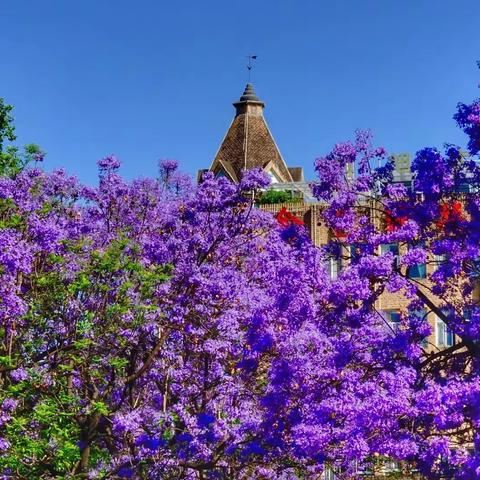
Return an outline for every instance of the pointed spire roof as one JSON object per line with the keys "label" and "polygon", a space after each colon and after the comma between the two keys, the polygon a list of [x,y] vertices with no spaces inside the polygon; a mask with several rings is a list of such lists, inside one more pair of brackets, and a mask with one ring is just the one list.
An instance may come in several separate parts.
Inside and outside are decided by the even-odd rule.
{"label": "pointed spire roof", "polygon": [[236,114],[210,168],[217,175],[223,175],[235,182],[239,181],[243,170],[257,168],[261,168],[274,176],[277,182],[293,182],[292,176],[274,140],[263,115],[264,104],[255,93],[253,85],[248,82],[240,99],[233,104],[236,110]]}

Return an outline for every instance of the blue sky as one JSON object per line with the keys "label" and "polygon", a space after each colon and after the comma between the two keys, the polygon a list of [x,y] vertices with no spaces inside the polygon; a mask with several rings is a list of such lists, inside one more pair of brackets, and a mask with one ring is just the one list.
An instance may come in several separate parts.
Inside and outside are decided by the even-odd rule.
{"label": "blue sky", "polygon": [[19,143],[36,142],[47,152],[46,169],[64,167],[88,183],[96,183],[96,160],[114,152],[123,162],[122,172],[128,177],[156,175],[158,158],[173,158],[180,161],[184,170],[192,173],[209,166],[234,114],[232,104],[241,94],[246,82],[245,55],[252,53],[259,55],[252,78],[257,93],[267,104],[265,115],[287,164],[304,166],[308,178],[313,178],[313,159],[329,150],[334,143],[351,137],[355,128],[371,128],[377,143],[392,152],[414,152],[423,146],[440,146],[446,141],[464,145],[464,137],[451,119],[458,101],[469,101],[479,96],[480,71],[474,62],[480,58],[479,0],[187,0],[168,1],[158,0],[0,0],[0,95],[14,106]]}

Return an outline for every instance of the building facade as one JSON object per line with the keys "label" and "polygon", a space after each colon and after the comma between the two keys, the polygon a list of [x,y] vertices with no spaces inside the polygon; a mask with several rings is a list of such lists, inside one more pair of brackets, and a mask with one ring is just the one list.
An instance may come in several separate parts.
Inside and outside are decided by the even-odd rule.
{"label": "building facade", "polygon": [[[320,247],[334,240],[333,233],[326,225],[322,218],[323,205],[312,197],[308,183],[304,180],[303,167],[289,167],[283,158],[273,137],[264,116],[265,103],[257,96],[252,85],[247,84],[243,93],[238,101],[233,103],[235,115],[209,169],[199,171],[199,180],[204,171],[211,170],[216,177],[223,176],[236,183],[240,180],[242,171],[254,168],[260,168],[270,175],[272,181],[270,189],[290,193],[291,202],[283,203],[276,203],[260,205],[262,209],[276,215],[283,209],[302,220],[314,244]],[[386,327],[394,330],[398,325],[401,312],[406,310],[410,301],[400,292],[393,293],[385,292],[379,298],[376,307],[385,320]],[[426,315],[432,327],[432,333],[424,345],[427,352],[441,349],[454,345],[455,338],[442,321],[433,314],[418,312]],[[355,255],[355,246],[342,244],[340,253],[328,261],[327,268],[332,278],[336,278]],[[426,264],[422,264],[410,269],[409,274],[427,293],[430,286],[427,279],[442,259],[433,257]],[[411,184],[410,158],[408,154],[393,155],[395,166],[394,181]],[[406,247],[390,244],[380,246],[379,253],[391,252],[396,256],[402,255]]]}

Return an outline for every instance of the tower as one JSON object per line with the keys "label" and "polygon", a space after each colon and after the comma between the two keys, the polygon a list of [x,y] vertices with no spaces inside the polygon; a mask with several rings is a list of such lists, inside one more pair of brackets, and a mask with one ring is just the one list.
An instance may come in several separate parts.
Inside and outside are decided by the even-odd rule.
{"label": "tower", "polygon": [[265,104],[255,93],[253,85],[249,83],[238,101],[234,102],[235,115],[231,124],[209,169],[217,176],[224,176],[236,184],[241,179],[242,171],[257,168],[261,168],[270,175],[273,183],[286,183],[303,181],[303,167],[289,168],[284,161],[269,129],[263,114]]}

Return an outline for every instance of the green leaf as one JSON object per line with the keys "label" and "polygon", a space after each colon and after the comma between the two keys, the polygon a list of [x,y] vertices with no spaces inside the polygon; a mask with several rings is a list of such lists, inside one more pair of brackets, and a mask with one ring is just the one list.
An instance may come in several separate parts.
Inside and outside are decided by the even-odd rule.
{"label": "green leaf", "polygon": [[102,415],[108,415],[109,413],[109,411],[107,406],[105,403],[98,401],[100,402],[96,402],[92,403],[92,411],[96,413],[98,413]]}

